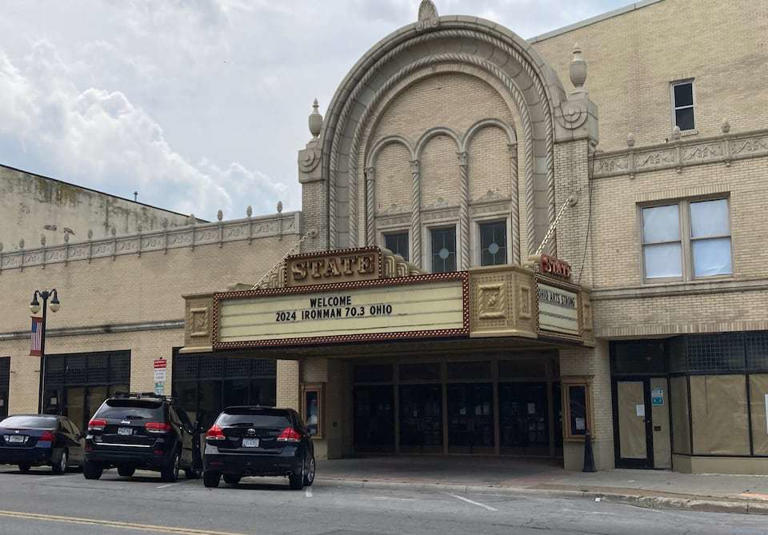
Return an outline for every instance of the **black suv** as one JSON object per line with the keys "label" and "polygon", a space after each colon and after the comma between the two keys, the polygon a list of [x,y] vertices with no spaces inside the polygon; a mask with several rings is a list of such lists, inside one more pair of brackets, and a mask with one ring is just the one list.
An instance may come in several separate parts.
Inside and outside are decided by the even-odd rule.
{"label": "black suv", "polygon": [[298,490],[313,484],[315,476],[315,462],[313,442],[299,415],[294,410],[257,407],[232,407],[224,409],[205,436],[204,469],[203,479],[205,487],[217,487],[222,476],[227,484],[237,485],[243,476],[288,476],[291,489]]}
{"label": "black suv", "polygon": [[184,410],[176,406],[171,398],[148,393],[136,394],[118,394],[106,400],[97,411],[89,423],[85,443],[85,459],[83,470],[86,479],[99,479],[104,469],[116,467],[120,476],[131,477],[137,468],[160,471],[162,479],[169,482],[176,481],[180,469],[184,469],[187,477],[193,479],[200,477],[200,456],[199,435]]}

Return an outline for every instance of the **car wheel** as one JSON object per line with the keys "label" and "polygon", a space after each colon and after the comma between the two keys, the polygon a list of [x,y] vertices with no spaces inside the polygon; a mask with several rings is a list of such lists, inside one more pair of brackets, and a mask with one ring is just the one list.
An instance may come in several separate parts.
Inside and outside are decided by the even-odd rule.
{"label": "car wheel", "polygon": [[22,473],[26,473],[30,471],[31,465],[26,463],[23,463],[18,465],[19,471]]}
{"label": "car wheel", "polygon": [[305,472],[305,463],[303,459],[302,461],[299,473],[294,473],[289,475],[289,485],[292,490],[302,490],[304,486]]}
{"label": "car wheel", "polygon": [[63,450],[57,463],[55,460],[52,465],[52,470],[54,474],[59,475],[65,473],[67,469],[68,459],[68,454],[66,450]]}
{"label": "car wheel", "polygon": [[314,483],[316,468],[316,464],[314,456],[310,458],[309,464],[307,468],[304,480],[304,486],[310,486]]}
{"label": "car wheel", "polygon": [[103,467],[95,463],[86,461],[83,466],[83,472],[85,479],[92,480],[98,480],[102,475],[103,471]]}
{"label": "car wheel", "polygon": [[221,474],[217,472],[205,471],[203,474],[203,478],[204,486],[208,488],[214,488],[218,487],[221,478]]}
{"label": "car wheel", "polygon": [[198,479],[201,477],[201,473],[200,469],[194,467],[190,467],[190,468],[185,469],[185,475],[187,479]]}
{"label": "car wheel", "polygon": [[122,477],[131,477],[134,475],[136,468],[131,466],[118,466],[118,474]]}
{"label": "car wheel", "polygon": [[173,482],[177,481],[179,473],[180,467],[180,456],[178,452],[175,452],[169,462],[161,471],[161,477],[164,482]]}
{"label": "car wheel", "polygon": [[242,477],[238,475],[234,475],[226,474],[223,477],[224,481],[229,485],[234,486],[238,485]]}

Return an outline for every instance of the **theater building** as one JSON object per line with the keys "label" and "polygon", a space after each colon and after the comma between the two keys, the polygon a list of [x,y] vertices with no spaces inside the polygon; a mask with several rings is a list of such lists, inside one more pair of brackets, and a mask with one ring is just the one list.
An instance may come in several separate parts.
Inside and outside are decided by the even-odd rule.
{"label": "theater building", "polygon": [[[470,16],[439,16],[434,2],[423,0],[416,21],[391,33],[366,52],[341,83],[326,111],[309,115],[311,139],[299,153],[298,175],[302,190],[302,212],[163,228],[26,251],[0,252],[3,310],[23,308],[37,286],[57,286],[64,298],[49,340],[61,377],[47,379],[51,409],[87,417],[94,404],[114,388],[153,389],[153,360],[167,360],[168,382],[159,385],[206,425],[225,404],[274,404],[299,408],[315,434],[317,455],[330,458],[365,455],[502,455],[560,459],[565,469],[581,470],[588,432],[598,470],[628,467],[699,472],[768,473],[768,283],[764,181],[768,175],[767,8],[757,0],[736,5],[708,0],[649,0],[528,40],[493,22]],[[8,402],[11,411],[34,410],[40,360],[28,356],[28,315],[21,310],[0,329],[0,356],[10,356]],[[76,388],[87,388],[84,407],[63,401]],[[0,401],[5,391],[0,358]]]}

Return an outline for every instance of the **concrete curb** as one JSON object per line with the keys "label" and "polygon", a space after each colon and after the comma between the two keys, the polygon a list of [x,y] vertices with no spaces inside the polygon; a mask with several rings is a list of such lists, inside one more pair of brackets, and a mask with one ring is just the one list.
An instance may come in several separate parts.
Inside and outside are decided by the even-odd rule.
{"label": "concrete curb", "polygon": [[758,502],[749,500],[722,498],[698,495],[685,495],[669,496],[638,488],[638,494],[580,489],[556,488],[542,489],[523,487],[511,487],[430,483],[419,483],[399,481],[389,481],[325,478],[318,477],[316,483],[356,488],[389,490],[400,489],[455,493],[503,494],[513,496],[535,495],[552,497],[602,499],[653,509],[672,509],[735,514],[753,514],[768,515],[768,502]]}

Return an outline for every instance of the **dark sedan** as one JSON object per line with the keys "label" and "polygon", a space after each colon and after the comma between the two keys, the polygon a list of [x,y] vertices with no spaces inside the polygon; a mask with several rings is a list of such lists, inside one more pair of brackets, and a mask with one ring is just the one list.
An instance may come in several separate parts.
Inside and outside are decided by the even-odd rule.
{"label": "dark sedan", "polygon": [[32,466],[51,466],[54,474],[62,474],[71,466],[81,466],[83,462],[83,437],[79,429],[66,417],[54,415],[14,415],[0,421],[0,464],[18,465],[20,472],[28,472]]}
{"label": "dark sedan", "polygon": [[292,489],[298,490],[313,484],[315,476],[315,462],[313,442],[299,415],[294,410],[257,407],[229,407],[223,411],[206,434],[204,458],[204,483],[206,487],[217,487],[222,476],[227,484],[236,485],[243,476],[287,476]]}

